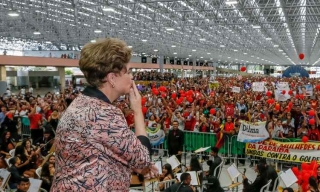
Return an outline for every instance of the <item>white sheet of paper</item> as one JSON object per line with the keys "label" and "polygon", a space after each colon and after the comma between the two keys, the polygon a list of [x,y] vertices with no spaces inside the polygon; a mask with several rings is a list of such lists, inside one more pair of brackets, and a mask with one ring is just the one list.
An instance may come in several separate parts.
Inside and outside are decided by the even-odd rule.
{"label": "white sheet of paper", "polygon": [[177,159],[175,155],[172,156],[167,159],[167,164],[168,162],[171,166],[173,170],[174,169],[180,165],[181,164],[178,159]]}
{"label": "white sheet of paper", "polygon": [[198,149],[194,152],[197,153],[203,152],[210,148],[212,147],[210,145],[209,147],[201,148]]}
{"label": "white sheet of paper", "polygon": [[156,166],[159,172],[157,173],[162,174],[162,162],[161,161],[157,161],[156,163],[155,161],[155,166]]}
{"label": "white sheet of paper", "polygon": [[[191,177],[191,181],[190,185],[196,186],[200,185],[197,172],[195,171],[191,171],[186,173],[189,173]],[[177,173],[177,178],[180,182],[180,177],[182,173]]]}
{"label": "white sheet of paper", "polygon": [[29,178],[30,182],[30,186],[28,192],[34,192],[39,191],[40,188],[42,183],[42,180],[37,179]]}
{"label": "white sheet of paper", "polygon": [[290,187],[292,185],[298,180],[294,173],[293,173],[292,169],[288,169],[287,171],[281,173],[280,176],[280,177],[285,185],[287,186],[285,187]]}
{"label": "white sheet of paper", "polygon": [[232,181],[236,180],[234,179],[237,178],[240,174],[241,176],[241,174],[234,163],[229,167],[228,166],[227,171]]}
{"label": "white sheet of paper", "polygon": [[4,185],[6,184],[10,177],[11,173],[5,169],[0,169],[0,175],[3,179],[2,185],[0,187],[2,188],[6,187]]}

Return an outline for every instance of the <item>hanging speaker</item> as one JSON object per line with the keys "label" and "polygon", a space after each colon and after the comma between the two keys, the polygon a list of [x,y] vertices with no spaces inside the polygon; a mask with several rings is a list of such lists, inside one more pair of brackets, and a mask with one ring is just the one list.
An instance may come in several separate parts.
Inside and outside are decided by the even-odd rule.
{"label": "hanging speaker", "polygon": [[191,60],[189,63],[189,66],[193,66],[193,62]]}
{"label": "hanging speaker", "polygon": [[270,69],[270,73],[274,73],[274,69]]}
{"label": "hanging speaker", "polygon": [[176,64],[179,65],[181,65],[181,60],[177,60]]}
{"label": "hanging speaker", "polygon": [[152,63],[157,63],[157,58],[152,58]]}
{"label": "hanging speaker", "polygon": [[200,66],[203,66],[204,63],[202,62],[200,62]]}
{"label": "hanging speaker", "polygon": [[164,58],[163,64],[166,64],[166,58]]}
{"label": "hanging speaker", "polygon": [[174,59],[170,59],[170,64],[174,64]]}
{"label": "hanging speaker", "polygon": [[147,63],[147,57],[141,57],[141,63]]}
{"label": "hanging speaker", "polygon": [[184,61],[183,64],[184,65],[188,65],[188,61]]}
{"label": "hanging speaker", "polygon": [[199,66],[199,62],[196,62],[196,66]]}

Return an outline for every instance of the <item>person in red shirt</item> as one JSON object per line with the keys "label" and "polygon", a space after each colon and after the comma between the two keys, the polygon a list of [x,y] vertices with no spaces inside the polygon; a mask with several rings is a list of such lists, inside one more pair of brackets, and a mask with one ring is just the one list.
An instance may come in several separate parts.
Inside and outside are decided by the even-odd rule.
{"label": "person in red shirt", "polygon": [[231,99],[227,99],[226,97],[225,102],[225,115],[227,116],[231,116],[233,119],[234,115],[235,105]]}
{"label": "person in red shirt", "polygon": [[[222,131],[224,135],[229,136],[230,136],[231,139],[231,137],[235,132],[235,126],[233,122],[232,123],[232,118],[231,116],[227,116],[226,120],[227,120],[224,126],[224,127],[223,131]],[[230,159],[227,159],[226,163],[224,164],[226,165],[230,164]]]}
{"label": "person in red shirt", "polygon": [[32,109],[30,114],[28,115],[30,122],[31,137],[33,141],[34,141],[39,138],[43,135],[43,131],[40,127],[40,126],[42,123],[42,115],[40,114],[39,113],[41,109],[41,108],[36,105],[32,108]]}
{"label": "person in red shirt", "polygon": [[127,122],[127,124],[131,129],[134,128],[134,114],[132,110],[128,109],[126,110],[125,111],[125,118]]}
{"label": "person in red shirt", "polygon": [[308,136],[309,140],[320,141],[320,133],[318,129],[317,130],[314,124],[312,126],[311,124],[311,129],[309,129],[308,134]]}
{"label": "person in red shirt", "polygon": [[232,123],[232,118],[231,116],[227,116],[226,120],[227,120],[225,124],[225,126],[223,132],[223,133],[228,134],[233,134],[234,130],[235,127],[233,121]]}
{"label": "person in red shirt", "polygon": [[185,130],[188,131],[193,131],[195,126],[196,122],[194,111],[194,107],[190,105],[188,105],[186,110],[183,114],[183,116],[185,119]]}

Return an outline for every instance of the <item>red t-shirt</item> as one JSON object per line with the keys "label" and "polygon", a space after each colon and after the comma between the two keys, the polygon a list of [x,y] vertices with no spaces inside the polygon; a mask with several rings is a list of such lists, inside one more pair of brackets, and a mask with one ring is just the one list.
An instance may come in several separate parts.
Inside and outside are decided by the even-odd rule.
{"label": "red t-shirt", "polygon": [[196,123],[196,118],[195,120],[194,116],[189,117],[190,113],[191,112],[185,112],[183,115],[183,116],[185,119],[185,130],[189,131],[193,131],[194,129],[194,127]]}
{"label": "red t-shirt", "polygon": [[49,109],[45,114],[46,119],[48,120],[52,113],[51,109],[50,111]]}
{"label": "red t-shirt", "polygon": [[40,114],[32,114],[34,115],[29,115],[30,125],[30,129],[39,129],[39,122],[42,118],[42,115]]}
{"label": "red t-shirt", "polygon": [[225,124],[225,128],[223,129],[227,132],[231,132],[230,131],[234,130],[234,123],[232,122],[228,123],[230,122],[226,122]]}
{"label": "red t-shirt", "polygon": [[167,128],[170,128],[170,124],[171,120],[168,118],[167,118],[164,120],[165,128],[169,129]]}
{"label": "red t-shirt", "polygon": [[225,104],[225,109],[226,113],[225,111],[227,117],[228,116],[234,117],[234,108],[235,108],[234,104]]}
{"label": "red t-shirt", "polygon": [[134,114],[133,113],[129,113],[125,118],[126,118],[127,124],[129,126],[134,123]]}

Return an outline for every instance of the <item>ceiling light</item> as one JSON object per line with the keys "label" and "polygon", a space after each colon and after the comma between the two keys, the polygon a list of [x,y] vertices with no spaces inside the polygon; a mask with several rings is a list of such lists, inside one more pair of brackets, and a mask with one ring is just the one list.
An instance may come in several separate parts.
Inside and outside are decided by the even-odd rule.
{"label": "ceiling light", "polygon": [[144,39],[141,41],[145,42],[148,40]]}
{"label": "ceiling light", "polygon": [[213,58],[210,58],[211,61]]}
{"label": "ceiling light", "polygon": [[94,43],[96,42],[96,40],[92,40],[89,42]]}
{"label": "ceiling light", "polygon": [[207,53],[209,55],[212,53]]}
{"label": "ceiling light", "polygon": [[132,46],[128,46],[128,48],[132,48]]}
{"label": "ceiling light", "polygon": [[266,38],[266,40],[272,40],[272,38]]}
{"label": "ceiling light", "polygon": [[187,61],[189,58],[186,58]]}
{"label": "ceiling light", "polygon": [[202,58],[204,57],[199,57]]}
{"label": "ceiling light", "polygon": [[190,58],[192,55],[189,55]]}
{"label": "ceiling light", "polygon": [[153,51],[157,52],[159,50],[156,49]]}
{"label": "ceiling light", "polygon": [[36,35],[40,35],[41,33],[38,31],[36,31],[32,34]]}
{"label": "ceiling light", "polygon": [[194,49],[191,51],[195,52],[197,50]]}
{"label": "ceiling light", "polygon": [[166,28],[167,31],[174,31],[176,29],[172,28]]}
{"label": "ceiling light", "polygon": [[283,50],[279,49],[279,52],[283,52]]}
{"label": "ceiling light", "polygon": [[173,47],[173,48],[177,46],[175,45],[170,46]]}
{"label": "ceiling light", "polygon": [[143,55],[147,53],[142,53]]}
{"label": "ceiling light", "polygon": [[231,0],[224,2],[228,5],[231,5],[239,3],[235,0]]}
{"label": "ceiling light", "polygon": [[18,17],[19,15],[19,13],[15,12],[12,12],[8,13],[8,16],[13,17]]}
{"label": "ceiling light", "polygon": [[220,45],[220,47],[225,47],[225,45]]}
{"label": "ceiling light", "polygon": [[246,55],[247,55],[247,53],[243,53]]}
{"label": "ceiling light", "polygon": [[202,38],[198,40],[202,41],[206,41],[205,40],[204,38]]}
{"label": "ceiling light", "polygon": [[94,30],[94,33],[102,33],[102,30],[98,29]]}
{"label": "ceiling light", "polygon": [[172,54],[178,54],[176,52]]}
{"label": "ceiling light", "polygon": [[251,26],[255,29],[260,29],[262,27],[260,26],[256,25],[258,26]]}
{"label": "ceiling light", "polygon": [[274,45],[274,47],[279,47],[279,45]]}
{"label": "ceiling light", "polygon": [[236,52],[239,50],[234,50]]}
{"label": "ceiling light", "polygon": [[106,7],[102,9],[103,11],[108,12],[114,12],[114,8],[110,7]]}
{"label": "ceiling light", "polygon": [[44,42],[47,44],[53,44],[49,41]]}

